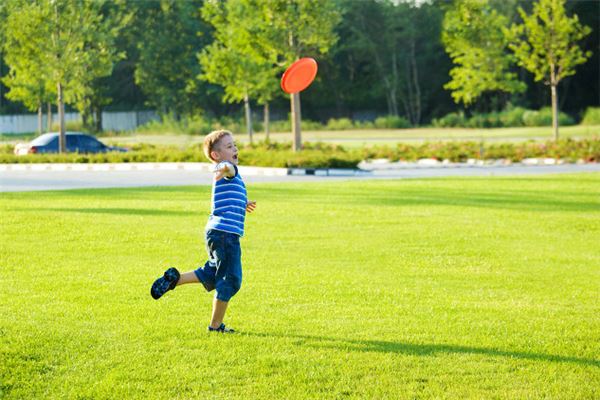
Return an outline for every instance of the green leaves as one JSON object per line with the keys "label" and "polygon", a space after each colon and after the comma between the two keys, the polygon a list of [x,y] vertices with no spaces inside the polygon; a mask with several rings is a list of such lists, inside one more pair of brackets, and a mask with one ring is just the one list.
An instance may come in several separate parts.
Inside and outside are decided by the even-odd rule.
{"label": "green leaves", "polygon": [[506,51],[507,44],[503,29],[507,26],[509,20],[489,5],[487,0],[462,0],[455,2],[444,17],[442,39],[447,51],[456,66],[450,72],[451,80],[443,87],[451,90],[453,99],[458,103],[462,102],[466,105],[471,104],[485,92],[496,91],[511,93],[525,91],[525,84],[518,81],[515,73],[509,70],[513,59]]}
{"label": "green leaves", "polygon": [[92,90],[92,82],[99,77],[110,75],[114,62],[124,56],[113,45],[119,32],[118,23],[124,23],[123,18],[117,21],[109,17],[106,1],[88,1],[66,0],[57,1],[43,0],[30,2],[19,0],[7,0],[6,5],[6,23],[3,29],[5,40],[2,47],[6,53],[6,61],[10,68],[9,75],[3,80],[11,89],[9,98],[21,101],[30,108],[35,108],[42,102],[49,101],[56,93],[57,84],[64,86],[67,102],[77,106]]}
{"label": "green leaves", "polygon": [[544,80],[545,84],[555,86],[565,77],[575,74],[575,67],[583,63],[591,56],[590,52],[584,53],[576,43],[592,32],[589,27],[581,25],[576,15],[570,18],[566,15],[564,6],[565,0],[540,0],[534,4],[532,15],[527,15],[523,9],[519,7],[519,14],[523,20],[523,24],[513,26],[505,31],[510,40],[509,45],[510,49],[514,51],[518,64],[533,73],[536,81]]}

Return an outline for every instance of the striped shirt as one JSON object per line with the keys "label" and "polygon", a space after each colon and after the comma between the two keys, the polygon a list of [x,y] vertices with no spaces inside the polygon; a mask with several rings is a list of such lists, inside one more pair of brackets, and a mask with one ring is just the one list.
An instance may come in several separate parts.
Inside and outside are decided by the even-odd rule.
{"label": "striped shirt", "polygon": [[247,197],[247,192],[243,181],[238,172],[238,168],[234,164],[235,172],[235,176],[231,178],[223,178],[213,183],[212,192],[212,205],[211,212],[206,227],[206,231],[213,229],[243,236],[244,232],[244,224],[246,211]]}

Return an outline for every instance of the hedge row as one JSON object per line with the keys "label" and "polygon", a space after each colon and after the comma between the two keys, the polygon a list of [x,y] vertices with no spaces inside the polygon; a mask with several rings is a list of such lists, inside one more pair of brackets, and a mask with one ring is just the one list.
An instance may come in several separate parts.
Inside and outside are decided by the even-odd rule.
{"label": "hedge row", "polygon": [[[261,143],[240,148],[240,160],[243,165],[275,167],[354,168],[363,160],[386,158],[392,161],[415,161],[422,158],[432,158],[457,162],[462,162],[468,159],[506,159],[517,162],[527,158],[553,158],[573,162],[580,160],[588,162],[600,162],[600,136],[581,140],[565,139],[555,142],[487,143],[470,141],[452,142],[435,142],[412,145],[400,143],[395,146],[376,146],[350,150],[337,145],[306,143],[303,151],[298,153],[293,152],[289,143]],[[207,162],[200,145],[194,145],[182,150],[175,146],[136,145],[132,151],[124,153],[86,154],[39,154],[23,156],[12,155],[12,146],[4,145],[0,148],[0,163],[72,163],[155,162]]]}
{"label": "hedge row", "polygon": [[[481,128],[508,127],[518,127],[525,126],[529,127],[540,126],[548,126],[552,125],[552,110],[548,107],[537,110],[530,110],[520,107],[516,107],[501,112],[483,113],[474,114],[470,117],[465,116],[464,112],[451,113],[441,118],[432,120],[432,125],[436,127],[458,127]],[[563,126],[572,125],[576,122],[567,114],[559,112],[559,125]]]}

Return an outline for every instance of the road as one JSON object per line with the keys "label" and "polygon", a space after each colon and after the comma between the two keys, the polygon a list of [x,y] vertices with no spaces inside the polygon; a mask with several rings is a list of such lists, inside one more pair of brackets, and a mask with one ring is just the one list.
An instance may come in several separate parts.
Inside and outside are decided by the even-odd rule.
{"label": "road", "polygon": [[[195,170],[132,170],[128,171],[114,170],[107,171],[47,170],[5,170],[0,170],[0,192],[8,192],[94,188],[106,188],[160,186],[211,185],[212,173]],[[449,168],[445,167],[407,167],[391,170],[377,170],[370,173],[356,176],[324,176],[306,175],[298,176],[294,175],[272,176],[260,174],[244,174],[244,180],[248,183],[279,182],[304,182],[372,179],[391,179],[424,178],[452,176],[489,176],[528,175],[585,172],[600,172],[600,164],[586,164],[582,165],[566,164],[567,165],[535,166],[512,165],[508,166],[478,166]]]}

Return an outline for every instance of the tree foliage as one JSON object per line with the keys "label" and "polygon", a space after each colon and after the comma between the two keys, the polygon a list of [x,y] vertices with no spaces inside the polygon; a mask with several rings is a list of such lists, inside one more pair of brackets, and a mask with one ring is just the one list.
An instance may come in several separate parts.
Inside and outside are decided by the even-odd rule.
{"label": "tree foliage", "polygon": [[[34,1],[8,0],[6,22],[3,32],[5,38],[4,47],[10,71],[4,82],[13,90],[20,101],[29,106],[38,105],[54,92],[58,95],[59,113],[64,106],[64,102],[81,107],[86,105],[83,99],[90,94],[92,81],[98,77],[110,75],[114,61],[123,55],[114,52],[113,43],[118,34],[118,27],[105,18],[102,9],[106,2],[102,1],[64,0],[38,0]],[[64,144],[64,127],[61,123],[61,149]]]}
{"label": "tree foliage", "polygon": [[492,8],[487,0],[456,0],[446,13],[444,18],[442,38],[447,52],[456,66],[450,70],[451,80],[444,87],[452,91],[452,96],[456,103],[462,102],[466,105],[471,104],[484,93],[497,91],[506,93],[521,92],[526,89],[524,84],[517,79],[517,74],[511,71],[512,56],[506,52],[507,42],[503,29],[508,23],[508,18]]}
{"label": "tree foliage", "polygon": [[177,116],[194,113],[201,109],[205,90],[196,77],[202,72],[197,59],[197,53],[212,40],[208,26],[202,21],[200,11],[202,0],[160,0],[158,1],[132,1],[127,4],[136,10],[136,18],[134,22],[136,49],[139,57],[135,71],[135,80],[147,96],[149,105],[156,108],[163,114],[171,113]]}
{"label": "tree foliage", "polygon": [[533,73],[536,81],[542,81],[551,87],[551,91],[553,114],[553,124],[555,139],[558,139],[558,105],[556,87],[563,78],[575,74],[575,67],[585,62],[591,56],[591,52],[584,52],[577,43],[591,32],[590,28],[580,24],[577,14],[570,18],[566,15],[565,0],[540,0],[534,4],[532,14],[528,15],[520,6],[518,10],[524,23],[513,25],[510,30],[504,29],[510,40],[509,47],[513,50],[519,65]]}

